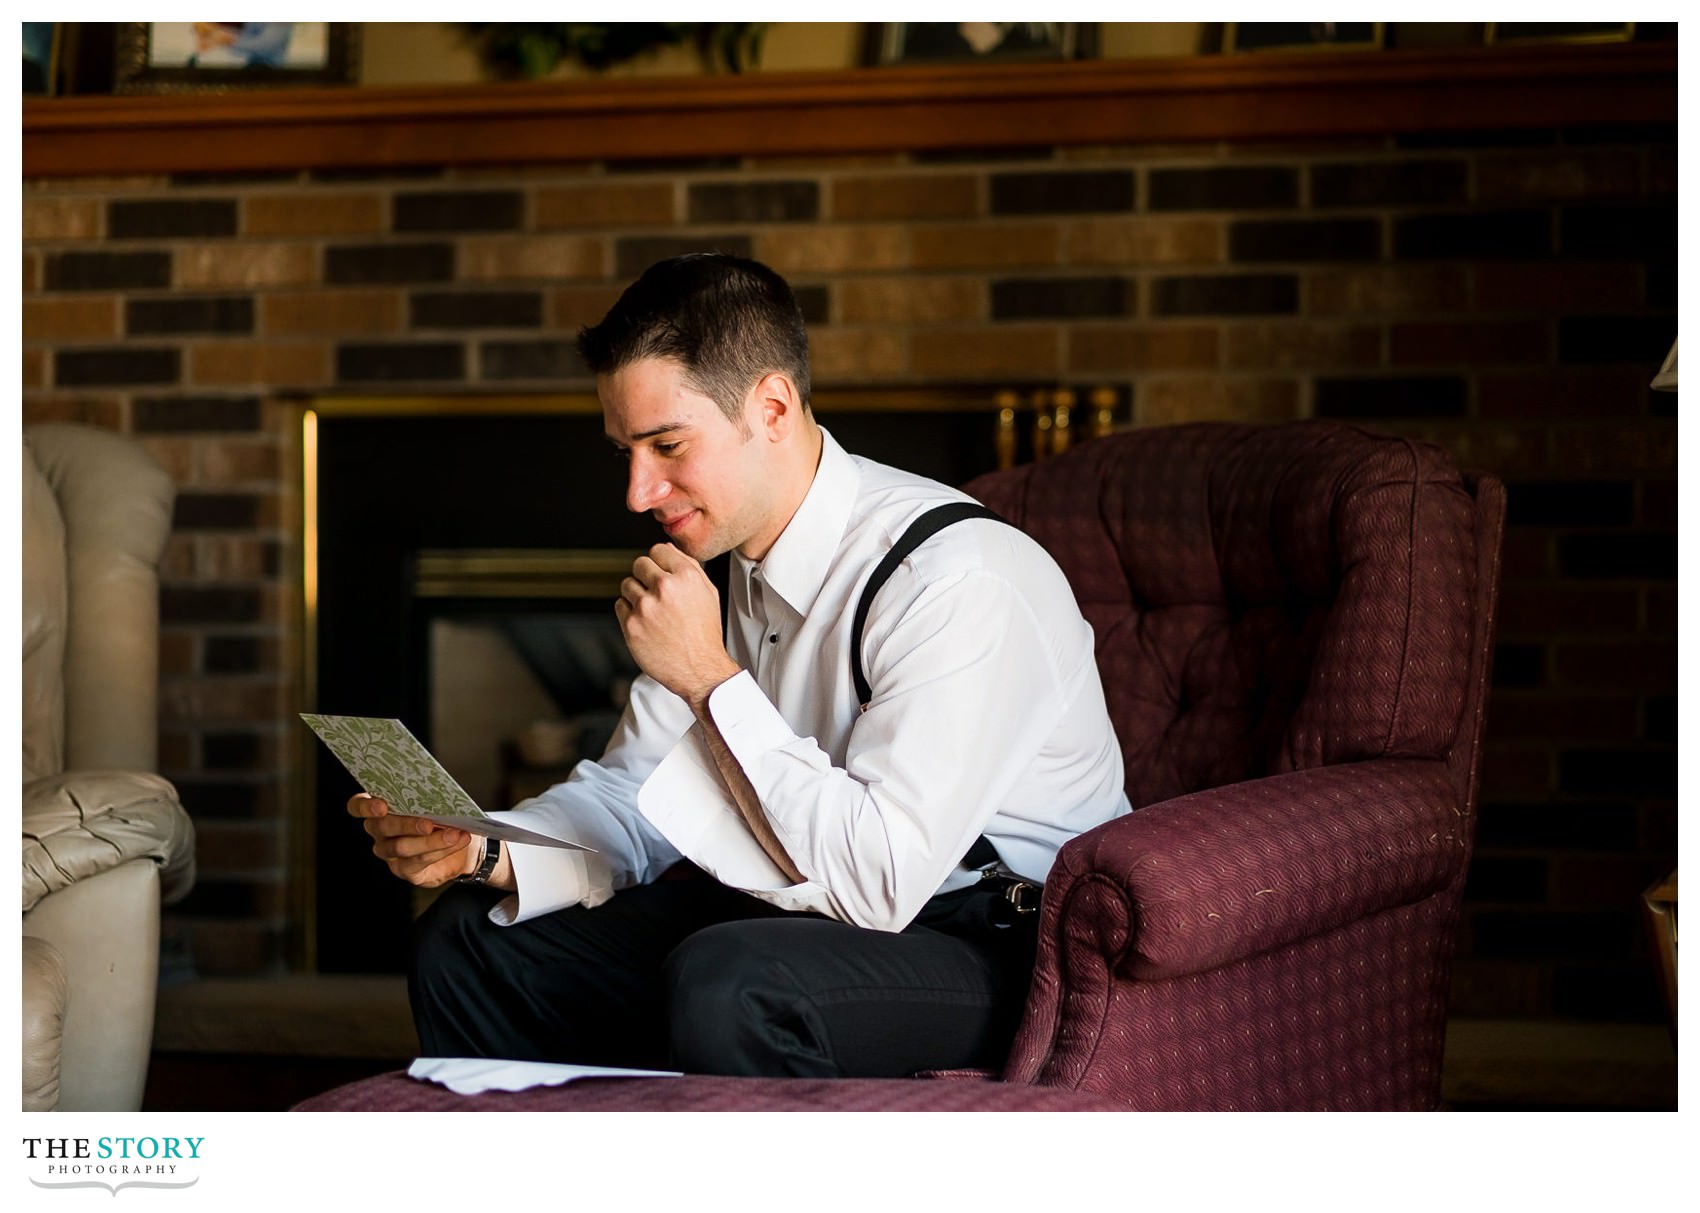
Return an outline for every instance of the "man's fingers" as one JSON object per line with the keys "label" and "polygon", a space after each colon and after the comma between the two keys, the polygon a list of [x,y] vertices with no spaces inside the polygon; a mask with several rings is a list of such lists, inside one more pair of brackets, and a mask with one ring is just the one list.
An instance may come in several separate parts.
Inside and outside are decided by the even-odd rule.
{"label": "man's fingers", "polygon": [[450,828],[439,828],[428,834],[375,835],[372,850],[394,876],[420,887],[434,887],[461,874],[466,867],[466,854],[472,836],[466,832]]}
{"label": "man's fingers", "polygon": [[674,572],[693,567],[700,567],[700,563],[687,553],[672,544],[659,544],[653,546],[645,559],[649,559],[661,569],[670,572]]}
{"label": "man's fingers", "polygon": [[389,865],[393,874],[419,887],[433,888],[451,881],[463,873],[464,863],[453,855],[419,866],[418,861],[396,861]]}
{"label": "man's fingers", "polygon": [[436,835],[445,833],[460,836],[464,842],[465,832],[452,827],[440,826],[421,817],[391,814],[383,817],[369,818],[364,823],[365,831],[374,838],[392,838]]}
{"label": "man's fingers", "polygon": [[382,847],[386,857],[403,858],[416,858],[423,857],[438,858],[464,850],[470,838],[466,832],[455,830],[444,830],[432,835],[405,835],[389,837]]}
{"label": "man's fingers", "polygon": [[364,818],[377,818],[387,816],[389,809],[388,803],[365,792],[358,792],[347,803],[347,812],[352,816]]}
{"label": "man's fingers", "polygon": [[372,851],[397,877],[421,887],[436,887],[460,875],[465,866],[465,855],[472,837],[469,832],[450,826],[443,826],[419,817],[391,814],[389,805],[380,798],[361,791],[347,801],[348,814],[361,819],[364,830],[372,839]]}
{"label": "man's fingers", "polygon": [[427,860],[419,859],[390,859],[385,862],[393,875],[418,887],[431,888],[447,883],[463,873],[465,865],[458,852],[449,856]]}
{"label": "man's fingers", "polygon": [[672,545],[658,545],[652,548],[649,555],[641,556],[634,562],[631,575],[623,579],[620,588],[621,597],[634,607],[639,606],[646,595],[663,593],[667,576],[703,571],[699,563]]}

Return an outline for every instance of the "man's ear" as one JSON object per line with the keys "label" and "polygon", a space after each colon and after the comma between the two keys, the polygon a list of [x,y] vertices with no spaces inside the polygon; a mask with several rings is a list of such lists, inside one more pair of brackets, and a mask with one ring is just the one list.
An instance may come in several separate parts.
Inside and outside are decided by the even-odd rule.
{"label": "man's ear", "polygon": [[771,442],[783,441],[794,429],[802,413],[802,405],[794,384],[790,378],[781,372],[771,372],[759,381],[752,390],[757,404],[759,421],[763,435]]}

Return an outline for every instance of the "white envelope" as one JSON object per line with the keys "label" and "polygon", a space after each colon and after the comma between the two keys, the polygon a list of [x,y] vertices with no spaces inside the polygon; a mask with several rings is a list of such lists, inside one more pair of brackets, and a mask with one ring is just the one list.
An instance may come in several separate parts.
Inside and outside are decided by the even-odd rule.
{"label": "white envelope", "polygon": [[408,1075],[416,1079],[437,1082],[458,1094],[469,1095],[492,1090],[519,1091],[538,1086],[556,1086],[582,1078],[609,1077],[681,1077],[681,1072],[615,1068],[497,1059],[463,1058],[418,1058],[409,1066]]}

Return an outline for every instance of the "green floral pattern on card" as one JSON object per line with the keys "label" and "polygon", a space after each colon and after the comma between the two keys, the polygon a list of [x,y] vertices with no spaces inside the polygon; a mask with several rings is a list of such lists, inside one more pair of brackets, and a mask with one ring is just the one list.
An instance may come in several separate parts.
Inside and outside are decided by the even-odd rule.
{"label": "green floral pattern on card", "polygon": [[387,802],[394,813],[416,816],[482,818],[484,813],[399,720],[325,715],[302,713],[301,718],[312,728],[365,790]]}

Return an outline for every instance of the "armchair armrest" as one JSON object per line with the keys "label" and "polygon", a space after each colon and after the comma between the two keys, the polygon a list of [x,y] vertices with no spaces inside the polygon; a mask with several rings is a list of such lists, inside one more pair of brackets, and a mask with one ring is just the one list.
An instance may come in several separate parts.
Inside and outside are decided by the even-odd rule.
{"label": "armchair armrest", "polygon": [[186,895],[194,882],[194,829],[171,784],[157,774],[120,771],[76,771],[29,781],[23,785],[22,808],[23,860],[23,912],[28,913],[41,899],[74,883],[134,859],[149,858],[160,866],[161,896],[167,904]]}
{"label": "armchair armrest", "polygon": [[1119,976],[1143,980],[1165,979],[1204,971],[1325,932],[1384,909],[1416,902],[1443,887],[1463,869],[1467,833],[1455,786],[1440,760],[1379,759],[1288,773],[1174,798],[1098,827],[1063,847],[1047,883],[1044,932],[1065,948],[1096,946]]}
{"label": "armchair armrest", "polygon": [[67,967],[61,954],[49,941],[25,934],[22,938],[22,1065],[23,1111],[55,1111],[59,1100],[61,1058],[64,1024],[68,1000]]}

